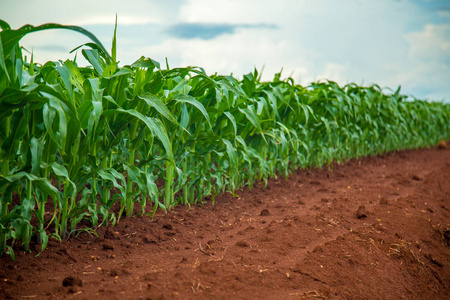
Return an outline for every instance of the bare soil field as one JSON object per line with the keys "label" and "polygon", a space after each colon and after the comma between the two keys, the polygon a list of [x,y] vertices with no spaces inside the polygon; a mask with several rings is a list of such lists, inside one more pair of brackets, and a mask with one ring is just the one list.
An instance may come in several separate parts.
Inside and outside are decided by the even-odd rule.
{"label": "bare soil field", "polygon": [[75,238],[62,242],[50,241],[48,249],[36,258],[40,247],[33,244],[31,253],[17,250],[15,263],[7,256],[0,257],[0,299],[444,299],[450,296],[450,148],[442,144],[437,148],[403,151],[336,164],[327,168],[299,170],[287,180],[282,177],[270,180],[266,188],[262,185],[237,191],[238,198],[227,194],[218,196],[214,205],[208,200],[201,206],[179,207],[168,213],[158,212],[154,218],[144,216],[122,219],[116,227],[98,227],[98,237],[82,233]]}

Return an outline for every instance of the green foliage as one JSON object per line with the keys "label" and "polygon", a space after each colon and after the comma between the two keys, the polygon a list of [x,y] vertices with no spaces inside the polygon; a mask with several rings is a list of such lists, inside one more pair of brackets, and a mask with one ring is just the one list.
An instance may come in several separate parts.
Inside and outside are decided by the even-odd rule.
{"label": "green foliage", "polygon": [[[89,232],[98,226],[119,222],[124,213],[128,218],[137,213],[153,213],[158,209],[169,210],[179,203],[187,204],[201,202],[207,196],[215,197],[218,193],[231,192],[278,175],[288,176],[295,169],[322,165],[351,158],[377,154],[400,149],[426,147],[450,138],[450,104],[407,99],[399,90],[385,94],[379,86],[362,87],[352,83],[342,87],[331,81],[314,83],[307,87],[294,84],[293,79],[281,80],[281,74],[276,74],[273,82],[261,82],[257,71],[246,75],[240,81],[230,76],[207,76],[203,69],[188,67],[162,70],[158,62],[142,57],[133,64],[119,67],[116,61],[115,30],[111,57],[97,39],[90,33],[79,27],[48,24],[36,27],[28,25],[12,31],[7,24],[0,20],[0,118],[0,252],[14,256],[13,247],[18,241],[27,249],[34,235],[45,249],[49,236],[64,239],[83,231]],[[24,35],[39,30],[57,28],[75,30],[90,37],[94,43],[85,44],[82,53],[92,67],[78,67],[75,61],[48,62],[43,65],[24,61],[18,42]],[[80,226],[83,220],[92,227]]]}

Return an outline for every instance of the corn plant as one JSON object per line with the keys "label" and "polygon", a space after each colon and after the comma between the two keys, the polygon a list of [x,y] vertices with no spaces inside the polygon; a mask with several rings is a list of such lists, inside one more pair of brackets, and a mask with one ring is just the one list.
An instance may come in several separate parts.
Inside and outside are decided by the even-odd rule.
{"label": "corn plant", "polygon": [[[0,20],[0,176],[0,252],[14,256],[13,248],[20,243],[27,250],[34,235],[45,249],[49,236],[60,240],[68,238],[81,230],[90,230],[119,222],[122,217],[131,217],[136,213],[153,215],[157,209],[169,210],[179,203],[191,205],[225,192],[233,193],[247,184],[250,188],[257,182],[267,183],[268,177],[287,176],[297,168],[318,167],[335,162],[402,149],[426,147],[450,138],[450,104],[407,99],[399,90],[386,92],[377,85],[363,87],[352,83],[341,87],[334,81],[315,82],[304,88],[289,78],[281,81],[281,73],[276,74],[272,82],[261,82],[261,74],[256,69],[239,80],[231,76],[217,75],[208,76],[202,68],[194,67],[163,69],[158,62],[143,56],[130,65],[119,66],[116,55],[116,25],[110,54],[93,34],[80,27],[48,24],[35,27],[30,24],[13,31],[6,22]],[[91,65],[80,68],[75,60],[48,62],[43,65],[25,59],[18,41],[27,34],[48,29],[73,30],[89,37],[93,41],[77,48]]]}

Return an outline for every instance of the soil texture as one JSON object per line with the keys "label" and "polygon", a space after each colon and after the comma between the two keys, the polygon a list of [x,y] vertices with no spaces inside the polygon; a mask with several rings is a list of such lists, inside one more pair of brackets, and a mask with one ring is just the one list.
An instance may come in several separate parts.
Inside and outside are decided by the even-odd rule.
{"label": "soil texture", "polygon": [[260,185],[237,192],[237,198],[227,194],[216,197],[214,206],[207,200],[202,206],[178,207],[169,213],[157,212],[156,217],[140,216],[121,220],[115,227],[99,227],[97,237],[82,233],[75,238],[62,242],[50,241],[48,249],[37,257],[39,246],[32,244],[32,252],[16,251],[16,263],[7,256],[0,257],[0,299],[255,299],[450,299],[450,148],[443,142],[438,148],[402,151],[332,165],[327,168],[298,170],[287,180],[283,177],[269,180],[267,187]]}

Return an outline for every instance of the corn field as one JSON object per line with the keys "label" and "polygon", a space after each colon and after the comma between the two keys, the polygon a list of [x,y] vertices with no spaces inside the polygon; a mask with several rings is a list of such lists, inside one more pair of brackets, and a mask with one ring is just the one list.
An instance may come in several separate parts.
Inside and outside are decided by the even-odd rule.
{"label": "corn field", "polygon": [[[146,213],[152,215],[159,209],[166,211],[179,204],[196,204],[209,196],[213,200],[219,193],[230,192],[260,182],[266,182],[269,177],[286,176],[298,168],[317,167],[349,159],[403,149],[426,147],[450,138],[450,104],[411,99],[400,93],[400,89],[386,93],[377,85],[365,87],[352,84],[341,86],[332,81],[313,83],[305,88],[289,78],[282,81],[281,74],[275,74],[273,82],[262,82],[257,69],[239,80],[231,76],[207,75],[201,67],[162,68],[157,61],[142,57],[132,64],[119,67],[116,56],[116,32],[110,54],[93,34],[80,27],[46,24],[35,27],[28,25],[13,31],[6,22],[0,20],[0,192],[0,252],[14,256],[13,247],[18,246],[28,249],[31,241],[35,240],[45,249],[49,238],[66,239],[84,230],[90,232],[99,226],[115,225],[121,218]],[[79,67],[75,60],[50,61],[42,65],[25,59],[19,40],[31,32],[56,28],[74,30],[89,37],[92,41],[78,48],[91,66]]]}

